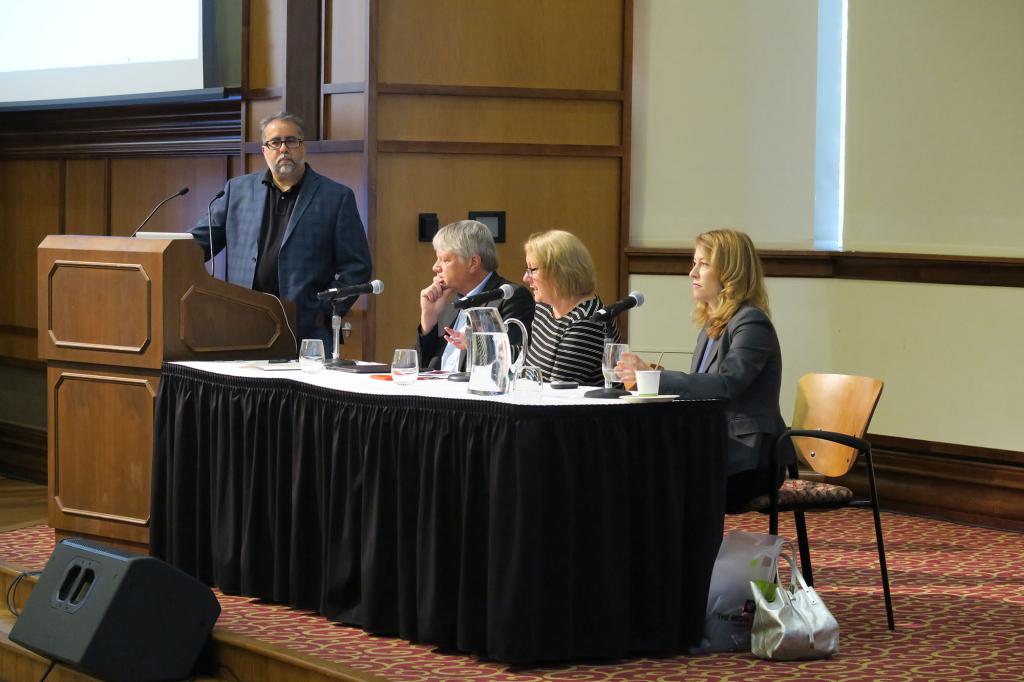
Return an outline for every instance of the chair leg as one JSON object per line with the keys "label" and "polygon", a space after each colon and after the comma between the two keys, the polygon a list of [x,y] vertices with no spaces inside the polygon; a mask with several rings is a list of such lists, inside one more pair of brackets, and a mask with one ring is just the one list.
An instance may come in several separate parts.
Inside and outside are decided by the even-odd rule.
{"label": "chair leg", "polygon": [[769,514],[769,535],[778,535],[778,512],[777,508],[772,508]]}
{"label": "chair leg", "polygon": [[884,545],[879,506],[875,484],[875,479],[870,449],[867,450],[867,457],[871,502],[874,519],[877,546],[879,558],[887,617],[889,630],[895,630],[894,615]]}
{"label": "chair leg", "polygon": [[807,585],[813,587],[813,574],[804,512],[800,511],[794,511],[795,524],[797,532],[801,566],[803,575]]}

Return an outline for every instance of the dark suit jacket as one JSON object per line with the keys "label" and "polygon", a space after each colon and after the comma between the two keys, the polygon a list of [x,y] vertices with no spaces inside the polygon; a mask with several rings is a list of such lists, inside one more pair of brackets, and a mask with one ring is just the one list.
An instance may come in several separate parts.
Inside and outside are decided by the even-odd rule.
{"label": "dark suit jacket", "polygon": [[[766,313],[752,306],[741,307],[727,324],[723,334],[714,342],[706,374],[697,372],[708,338],[706,330],[701,330],[695,349],[690,374],[672,371],[662,372],[660,393],[680,395],[685,398],[724,399],[729,401],[727,409],[729,440],[727,455],[727,475],[758,468],[769,469],[771,450],[777,437],[786,427],[780,413],[779,402],[782,366],[780,345],[774,328]],[[787,449],[778,464],[787,464],[793,460],[792,449]]]}
{"label": "dark suit jacket", "polygon": [[[444,326],[450,327],[455,322],[458,312],[450,302],[440,313],[437,324],[428,332],[418,328],[417,348],[422,368],[439,369],[442,355],[447,344],[444,338]],[[485,304],[491,307],[496,307],[503,320],[511,318],[517,319],[523,323],[527,329],[531,328],[535,307],[532,296],[526,288],[502,278],[497,272],[492,272],[481,292],[496,289],[505,283],[515,286],[515,294],[509,300],[500,300]],[[518,327],[511,325],[509,329],[509,340],[513,348],[513,356],[523,344]],[[465,356],[461,360],[464,365]]]}
{"label": "dark suit jacket", "polygon": [[[297,338],[321,338],[329,355],[331,351],[331,304],[316,300],[317,292],[333,287],[367,282],[371,274],[371,259],[364,230],[351,189],[315,172],[307,165],[295,206],[287,226],[278,260],[280,296],[297,305]],[[233,178],[226,183],[224,197],[214,202],[212,209],[212,231],[205,214],[190,231],[201,246],[207,260],[224,248],[225,235],[227,240],[227,273],[230,282],[251,288],[254,281],[267,189],[262,183],[265,171]],[[339,304],[338,313],[344,315],[354,302],[354,298]]]}

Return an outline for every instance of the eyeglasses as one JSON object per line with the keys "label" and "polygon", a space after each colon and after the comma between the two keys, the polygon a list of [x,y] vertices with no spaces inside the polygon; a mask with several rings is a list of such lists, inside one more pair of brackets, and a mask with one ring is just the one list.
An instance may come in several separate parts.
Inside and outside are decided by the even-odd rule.
{"label": "eyeglasses", "polygon": [[292,136],[290,136],[283,139],[279,138],[272,138],[264,142],[263,146],[273,150],[280,150],[283,145],[289,149],[294,149],[303,143],[304,139]]}
{"label": "eyeglasses", "polygon": [[529,268],[531,267],[526,267],[524,273],[525,276],[534,277],[540,269],[539,267]]}

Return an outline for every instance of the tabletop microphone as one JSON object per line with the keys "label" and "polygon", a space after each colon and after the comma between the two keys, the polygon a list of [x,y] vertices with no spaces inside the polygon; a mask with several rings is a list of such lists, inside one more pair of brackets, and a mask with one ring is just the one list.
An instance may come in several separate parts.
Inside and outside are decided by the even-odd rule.
{"label": "tabletop microphone", "polygon": [[[216,257],[213,253],[212,213],[212,204],[225,195],[225,191],[222,189],[216,193],[209,203],[208,206],[208,234],[210,242],[210,246],[212,269],[211,276],[216,279]],[[227,275],[225,271],[224,281],[227,281]],[[226,248],[226,233],[225,235],[225,250]],[[225,255],[225,264],[226,262],[226,253]]]}
{"label": "tabletop microphone", "polygon": [[161,207],[168,202],[176,197],[186,195],[189,191],[189,187],[183,187],[175,193],[158,203],[144,220],[133,232],[131,236],[134,237],[146,224]]}
{"label": "tabletop microphone", "polygon": [[460,310],[481,305],[496,300],[508,300],[515,294],[515,288],[509,284],[503,284],[496,288],[491,290],[481,292],[477,294],[457,299],[453,302],[453,307]]}
{"label": "tabletop microphone", "polygon": [[368,283],[331,288],[320,292],[316,295],[319,300],[333,300],[345,298],[362,294],[380,294],[384,289],[384,283],[380,280],[374,280]]}
{"label": "tabletop microphone", "polygon": [[643,294],[638,291],[632,291],[629,295],[609,306],[604,307],[598,310],[594,315],[595,320],[601,322],[605,322],[617,316],[623,312],[629,309],[642,306],[645,300]]}

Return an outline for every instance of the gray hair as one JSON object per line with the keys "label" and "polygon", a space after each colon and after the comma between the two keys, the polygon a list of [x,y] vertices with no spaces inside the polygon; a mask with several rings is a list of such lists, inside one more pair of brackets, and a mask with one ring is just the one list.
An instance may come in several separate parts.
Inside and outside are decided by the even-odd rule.
{"label": "gray hair", "polygon": [[435,235],[433,239],[433,248],[437,251],[450,251],[467,260],[474,255],[479,255],[483,268],[491,272],[497,271],[498,265],[498,259],[495,245],[492,234],[487,226],[477,220],[463,220],[443,226]]}
{"label": "gray hair", "polygon": [[304,130],[305,126],[302,118],[294,114],[284,111],[280,111],[261,120],[259,124],[260,128],[260,138],[263,142],[266,128],[273,122],[278,121],[290,122],[298,128],[303,139],[305,138],[305,134]]}

